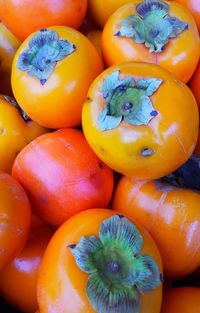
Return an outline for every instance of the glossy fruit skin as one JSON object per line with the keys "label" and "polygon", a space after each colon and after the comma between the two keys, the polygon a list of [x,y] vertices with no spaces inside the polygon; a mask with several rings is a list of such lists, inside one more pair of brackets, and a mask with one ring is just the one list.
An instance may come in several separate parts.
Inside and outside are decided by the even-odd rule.
{"label": "glossy fruit skin", "polygon": [[32,33],[42,28],[58,25],[68,26],[73,28],[78,29],[82,22],[85,16],[87,8],[87,0],[43,0],[37,1],[37,6],[35,5],[35,1],[32,0],[27,2],[27,0],[21,0],[17,2],[14,0],[0,0],[0,18],[8,28],[16,37],[23,41]]}
{"label": "glossy fruit skin", "polygon": [[[38,284],[37,292],[39,308],[42,313],[48,313],[50,308],[52,309],[54,313],[92,313],[96,312],[92,308],[87,297],[85,289],[88,275],[82,272],[77,266],[69,248],[65,248],[70,244],[78,242],[82,236],[98,235],[100,223],[107,218],[110,217],[117,213],[110,210],[100,209],[92,209],[80,213],[74,216],[62,225],[53,236],[48,246],[44,256],[40,270]],[[142,297],[142,305],[140,313],[146,313],[148,307],[148,313],[159,313],[162,299],[162,288],[161,286],[143,296]],[[137,226],[142,234],[144,240],[143,253],[153,256],[159,267],[162,273],[162,268],[161,261],[157,247],[150,236],[144,229]]]}
{"label": "glossy fruit skin", "polygon": [[167,292],[164,295],[162,308],[161,313],[199,313],[200,311],[200,288],[190,287],[178,287],[180,288],[175,288],[171,289]]}
{"label": "glossy fruit skin", "polygon": [[102,31],[100,30],[91,30],[86,33],[87,38],[90,40],[97,50],[102,59],[103,59],[102,51],[101,47],[101,43]]}
{"label": "glossy fruit skin", "polygon": [[[164,176],[174,170],[186,161],[193,152],[197,140],[198,132],[198,109],[194,98],[188,87],[177,80],[172,74],[158,66],[146,63],[134,63],[130,62],[128,63],[114,66],[106,70],[94,81],[89,90],[87,99],[83,106],[82,117],[82,124],[84,133],[88,142],[99,158],[114,170],[127,176],[132,176],[139,180],[146,179],[152,179]],[[164,83],[159,88],[151,98],[155,109],[160,113],[150,121],[147,126],[143,125],[137,126],[123,122],[117,127],[109,131],[101,131],[98,126],[98,117],[104,105],[105,101],[102,95],[102,85],[106,77],[107,77],[116,70],[120,70],[121,74],[131,75],[136,78],[153,77],[163,79]],[[152,149],[156,152],[148,158],[141,155],[141,149],[148,148]]]}
{"label": "glossy fruit skin", "polygon": [[1,150],[0,159],[0,170],[9,173],[11,173],[12,166],[17,155],[27,144],[35,138],[44,133],[48,131],[48,130],[41,126],[31,120],[27,121],[24,120],[21,115],[17,108],[11,103],[14,99],[8,96],[0,95],[0,134],[1,132],[0,141],[0,152]]}
{"label": "glossy fruit skin", "polygon": [[189,83],[189,86],[193,93],[195,97],[200,111],[200,90],[199,86],[200,80],[200,61],[195,71],[193,76],[192,77],[192,78]]}
{"label": "glossy fruit skin", "polygon": [[174,0],[184,6],[190,11],[194,18],[196,23],[199,30],[200,32],[200,4],[198,0]]}
{"label": "glossy fruit skin", "polygon": [[10,262],[11,262],[24,246],[28,236],[30,228],[31,214],[31,210],[29,202],[26,193],[16,180],[6,173],[0,172],[0,214],[1,218],[0,223],[1,223],[0,244],[1,249],[0,252],[0,271]]}
{"label": "glossy fruit skin", "polygon": [[61,26],[56,26],[48,29],[50,29],[57,32],[60,40],[67,40],[76,45],[76,51],[62,60],[58,62],[53,72],[44,85],[42,85],[38,79],[29,75],[26,71],[19,70],[17,66],[17,61],[20,54],[28,47],[28,43],[35,34],[30,35],[23,43],[17,52],[14,59],[12,69],[12,77],[11,77],[14,96],[22,108],[30,118],[47,128],[60,128],[77,126],[81,124],[81,112],[83,103],[90,85],[94,79],[103,69],[102,61],[98,53],[95,48],[88,39],[84,35],[72,28]]}
{"label": "glossy fruit skin", "polygon": [[102,39],[102,49],[105,62],[107,66],[127,61],[147,62],[157,64],[165,68],[174,74],[179,79],[184,82],[188,82],[194,72],[199,60],[200,52],[200,43],[198,30],[194,20],[189,11],[179,4],[172,1],[163,1],[170,5],[170,15],[176,17],[189,24],[189,28],[181,33],[176,38],[170,39],[168,43],[164,48],[163,52],[157,53],[150,53],[144,44],[138,44],[130,38],[115,36],[115,35],[119,30],[121,24],[121,20],[131,15],[136,13],[136,5],[142,1],[135,0],[130,4],[126,5],[114,12],[107,22],[103,30]]}
{"label": "glossy fruit skin", "polygon": [[124,5],[129,3],[133,1],[129,0],[107,0],[106,3],[101,0],[88,0],[88,11],[90,15],[99,26],[103,28],[106,23],[108,19],[111,15],[113,13],[119,8]]}
{"label": "glossy fruit skin", "polygon": [[95,206],[107,206],[111,198],[113,187],[113,175],[112,170],[102,163],[92,151],[84,137],[82,132],[74,129],[64,129],[41,136],[25,147],[17,157],[14,164],[12,174],[24,187],[30,199],[35,215],[52,225],[60,225],[68,218],[73,215],[82,210],[90,209]]}
{"label": "glossy fruit skin", "polygon": [[127,214],[145,227],[151,234],[159,248],[163,262],[164,271],[166,276],[176,278],[183,277],[193,272],[200,264],[200,245],[199,241],[200,233],[200,214],[199,207],[200,195],[189,189],[183,189],[159,190],[154,181],[150,182],[145,181],[137,182],[133,179],[124,176],[121,179],[115,191],[113,203],[113,209]]}
{"label": "glossy fruit skin", "polygon": [[48,243],[53,233],[49,226],[43,223],[33,220],[30,234],[27,242],[21,253],[3,270],[0,274],[0,293],[6,302],[17,308],[21,311],[27,313],[34,313],[38,306],[36,296],[36,288],[39,268],[42,260],[42,258]]}
{"label": "glossy fruit skin", "polygon": [[12,96],[11,81],[11,74],[12,62],[15,54],[21,43],[5,26],[4,24],[0,22],[0,61],[1,59],[0,68],[1,81],[0,88],[0,93],[6,94]]}

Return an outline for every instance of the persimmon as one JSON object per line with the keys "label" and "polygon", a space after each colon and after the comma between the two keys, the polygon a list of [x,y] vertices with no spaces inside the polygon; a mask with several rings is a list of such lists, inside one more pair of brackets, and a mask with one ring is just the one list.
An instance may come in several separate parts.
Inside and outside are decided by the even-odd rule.
{"label": "persimmon", "polygon": [[118,312],[159,313],[162,299],[162,264],[159,252],[154,242],[147,231],[126,216],[121,216],[116,212],[104,209],[92,209],[77,214],[65,222],[56,232],[50,241],[44,256],[40,270],[38,283],[37,294],[39,309],[42,313],[48,313],[51,311],[55,313],[83,313],[106,312],[113,313]]}
{"label": "persimmon", "polygon": [[175,288],[168,290],[165,294],[164,292],[163,303],[161,313],[199,313],[200,311],[200,288],[190,287],[178,287],[180,288]]}
{"label": "persimmon", "polygon": [[15,54],[21,43],[5,26],[1,21],[0,24],[0,75],[1,79],[0,86],[0,93],[1,93],[12,96],[13,95],[11,85],[11,74],[12,62]]}
{"label": "persimmon", "polygon": [[18,155],[14,162],[12,174],[22,185],[28,194],[35,215],[50,224],[59,226],[67,219],[78,212],[84,210],[89,209],[95,206],[107,206],[112,196],[113,184],[113,173],[95,154],[89,146],[81,131],[67,128],[51,133],[45,134],[37,138],[24,148]]}
{"label": "persimmon", "polygon": [[169,72],[157,65],[146,63],[138,63],[130,62],[114,66],[107,69],[95,79],[88,92],[87,98],[83,106],[82,115],[82,124],[84,133],[89,144],[99,158],[114,170],[122,174],[133,177],[137,179],[152,179],[161,177],[170,173],[187,161],[194,149],[196,144],[199,128],[199,116],[197,104],[189,88],[184,84],[179,81]]}
{"label": "persimmon", "polygon": [[12,166],[17,155],[27,144],[40,135],[48,131],[47,129],[39,125],[31,120],[21,109],[13,97],[6,96],[4,95],[0,95],[0,152],[0,170],[9,173],[11,173]]}
{"label": "persimmon", "polygon": [[199,193],[186,188],[179,187],[175,181],[170,182],[164,179],[152,181],[142,181],[138,182],[133,179],[124,176],[119,182],[114,195],[113,205],[113,209],[117,210],[122,214],[126,214],[145,227],[150,233],[158,246],[163,262],[164,272],[166,276],[176,278],[183,277],[193,272],[200,264],[200,211],[199,209],[200,197]]}
{"label": "persimmon", "polygon": [[31,209],[29,201],[26,194],[24,190],[18,182],[13,178],[9,175],[3,172],[0,172],[0,221],[1,225],[0,240],[0,270],[2,270],[7,264],[13,260],[16,256],[23,248],[27,240],[30,228],[31,214]]}
{"label": "persimmon", "polygon": [[186,83],[192,76],[198,63],[200,54],[200,43],[198,30],[194,19],[189,11],[181,5],[173,1],[147,0],[134,0],[129,4],[123,6],[111,15],[103,30],[102,37],[102,49],[105,62],[107,66],[127,61],[147,62],[157,64],[165,68],[174,74],[177,78]]}
{"label": "persimmon", "polygon": [[94,29],[96,30],[91,30],[87,32],[86,33],[87,38],[90,40],[95,47],[99,53],[99,56],[100,54],[101,58],[103,58],[101,46],[101,42],[102,32],[101,30]]}
{"label": "persimmon", "polygon": [[81,124],[81,110],[87,94],[88,89],[95,78],[103,69],[103,64],[101,58],[93,45],[86,36],[74,29],[62,26],[56,26],[51,28],[41,30],[29,36],[22,44],[15,55],[13,63],[11,80],[13,93],[17,101],[26,114],[33,120],[45,127],[58,129],[59,128],[78,126]]}
{"label": "persimmon", "polygon": [[60,25],[72,27],[78,29],[82,23],[86,13],[87,7],[87,0],[43,0],[37,1],[37,6],[35,0],[22,0],[18,1],[12,0],[0,0],[0,18],[3,22],[14,35],[18,38],[23,41],[32,33],[42,28]]}
{"label": "persimmon", "polygon": [[25,246],[21,252],[21,253],[16,256],[14,260],[5,267],[0,273],[0,294],[3,299],[8,303],[15,307],[21,311],[27,313],[34,313],[38,306],[36,296],[36,288],[39,268],[41,263],[42,258],[48,243],[53,233],[49,226],[45,224],[38,221],[34,218],[32,222],[30,234]]}
{"label": "persimmon", "polygon": [[106,0],[106,4],[104,1],[100,0],[88,0],[88,10],[89,14],[96,23],[102,28],[103,28],[108,19],[117,9],[126,4],[132,2],[132,0]]}

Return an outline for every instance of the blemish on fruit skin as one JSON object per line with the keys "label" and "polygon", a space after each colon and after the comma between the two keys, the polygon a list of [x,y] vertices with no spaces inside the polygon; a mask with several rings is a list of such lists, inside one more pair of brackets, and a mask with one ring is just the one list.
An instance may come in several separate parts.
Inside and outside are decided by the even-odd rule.
{"label": "blemish on fruit skin", "polygon": [[101,162],[99,162],[99,168],[102,169],[104,168],[104,164]]}
{"label": "blemish on fruit skin", "polygon": [[99,152],[103,155],[107,155],[107,154],[106,150],[102,147],[99,147]]}
{"label": "blemish on fruit skin", "polygon": [[100,176],[95,173],[92,174],[91,172],[91,176],[90,174],[89,179],[91,183],[94,187],[95,188],[97,189],[101,187],[102,185],[102,180]]}
{"label": "blemish on fruit skin", "polygon": [[154,150],[150,148],[144,148],[140,151],[142,152],[140,152],[143,157],[148,157],[154,154]]}
{"label": "blemish on fruit skin", "polygon": [[0,135],[3,136],[6,134],[6,128],[2,127],[4,128],[0,128]]}

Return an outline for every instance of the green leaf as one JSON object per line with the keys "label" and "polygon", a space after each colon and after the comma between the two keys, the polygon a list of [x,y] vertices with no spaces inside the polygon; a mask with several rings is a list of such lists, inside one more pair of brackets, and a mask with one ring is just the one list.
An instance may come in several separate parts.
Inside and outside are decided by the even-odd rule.
{"label": "green leaf", "polygon": [[122,117],[115,117],[108,114],[109,108],[109,106],[105,104],[104,109],[99,115],[98,120],[99,127],[101,131],[110,130],[117,127],[120,123],[122,119]]}
{"label": "green leaf", "polygon": [[187,23],[182,21],[175,17],[171,17],[170,16],[166,17],[167,18],[165,19],[169,22],[172,27],[172,32],[171,30],[170,36],[171,38],[176,37],[184,30],[188,29],[188,25]]}
{"label": "green leaf", "polygon": [[134,81],[131,76],[129,76],[122,80],[119,79],[120,71],[115,71],[107,77],[104,82],[102,88],[102,92],[104,99],[108,100],[109,101],[111,99],[116,88],[121,86],[122,87],[132,86],[134,85]]}
{"label": "green leaf", "polygon": [[93,256],[96,252],[97,251],[102,248],[102,245],[98,238],[94,236],[86,237],[83,236],[78,244],[72,249],[71,250],[77,264],[80,269],[84,272],[88,274],[96,273],[97,269],[93,259]]}
{"label": "green leaf", "polygon": [[50,30],[41,30],[35,34],[32,38],[29,43],[29,48],[22,52],[19,56],[17,62],[17,66],[19,70],[26,71],[29,75],[38,79],[43,86],[46,82],[53,72],[57,64],[57,62],[62,60],[66,57],[73,53],[76,49],[75,45],[71,43],[66,40],[59,40],[57,32]]}
{"label": "green leaf", "polygon": [[152,103],[149,97],[158,89],[163,81],[160,79],[155,78],[141,79],[136,83],[132,77],[128,76],[121,80],[118,80],[119,71],[116,71],[111,74],[108,77],[105,81],[102,88],[103,88],[104,97],[108,99],[108,103],[104,106],[103,110],[99,113],[98,120],[99,129],[102,131],[111,130],[119,126],[122,120],[130,124],[135,125],[147,125],[151,119],[155,117],[158,113],[154,108]]}
{"label": "green leaf", "polygon": [[117,215],[115,215],[110,218],[103,221],[100,227],[99,236],[101,241],[103,245],[108,244],[109,242],[113,243],[114,242],[120,247],[129,251],[134,255],[140,252],[141,249],[143,244],[143,240],[142,237],[137,229],[135,225],[126,218],[121,218]]}
{"label": "green leaf", "polygon": [[114,71],[113,73],[106,78],[103,84],[102,89],[102,93],[104,98],[108,100],[111,98],[113,90],[120,85],[119,74],[121,73],[118,71]]}
{"label": "green leaf", "polygon": [[145,33],[145,26],[143,21],[139,16],[135,15],[130,15],[132,16],[129,16],[125,19],[122,21],[122,25],[120,29],[120,36],[124,36],[129,38],[133,38],[134,39],[136,43],[144,43]]}
{"label": "green leaf", "polygon": [[157,90],[163,82],[163,80],[156,78],[151,78],[147,79],[142,79],[138,80],[137,84],[137,88],[142,89],[145,91],[145,95],[148,96],[152,96]]}
{"label": "green leaf", "polygon": [[45,71],[41,71],[40,69],[35,66],[29,66],[27,69],[27,73],[31,76],[35,77],[40,80],[47,80],[49,78],[53,71],[56,65],[56,62],[52,62],[54,63],[48,64],[48,66],[46,66]]}
{"label": "green leaf", "polygon": [[140,105],[136,107],[136,108],[129,116],[125,116],[124,119],[126,122],[135,125],[147,125],[149,122],[154,116],[152,116],[152,112],[155,112],[155,110],[149,97],[144,95],[140,99]]}
{"label": "green leaf", "polygon": [[31,39],[29,43],[29,48],[37,50],[37,49],[42,47],[45,43],[51,44],[59,40],[58,33],[54,31],[50,30],[48,30],[44,29],[37,32]]}
{"label": "green leaf", "polygon": [[87,294],[92,306],[97,313],[124,313],[122,312],[131,313],[139,313],[140,303],[139,294],[135,288],[122,288],[116,289],[111,286],[113,285],[106,285],[98,274],[92,274],[88,281],[87,288]]}
{"label": "green leaf", "polygon": [[158,15],[163,18],[164,17],[168,14],[169,9],[169,5],[166,3],[162,1],[158,0],[147,0],[140,3],[136,6],[136,10],[139,15],[144,18],[147,16],[151,13],[157,14]]}
{"label": "green leaf", "polygon": [[98,121],[99,123],[99,128],[101,131],[110,130],[116,128],[120,123],[122,119],[122,116],[118,117],[115,117],[107,115],[104,119],[103,119],[100,114]]}
{"label": "green leaf", "polygon": [[170,38],[176,37],[183,31],[189,27],[187,23],[169,15],[169,5],[161,0],[144,0],[136,6],[136,14],[129,16],[122,20],[121,26],[119,30],[114,36],[123,36],[128,38],[132,38],[135,42],[139,44],[143,43],[148,48],[150,53],[153,52],[158,53],[162,52],[165,46],[168,42]]}
{"label": "green leaf", "polygon": [[76,46],[70,42],[66,40],[61,40],[58,42],[59,46],[59,53],[56,58],[55,60],[58,62],[59,61],[63,59],[71,54],[76,50]]}
{"label": "green leaf", "polygon": [[151,256],[138,255],[134,263],[136,273],[135,277],[137,277],[137,282],[135,283],[137,287],[142,293],[151,291],[152,290],[158,287],[161,283],[161,276],[157,264]]}
{"label": "green leaf", "polygon": [[87,284],[87,294],[90,302],[94,310],[98,313],[127,313],[136,313],[140,312],[140,293],[147,292],[155,288],[161,284],[161,276],[156,263],[152,257],[141,255],[141,250],[143,243],[143,238],[133,223],[126,218],[120,215],[114,215],[100,223],[99,239],[94,236],[82,237],[80,241],[77,245],[70,245],[71,250],[78,266],[82,271],[90,275]]}

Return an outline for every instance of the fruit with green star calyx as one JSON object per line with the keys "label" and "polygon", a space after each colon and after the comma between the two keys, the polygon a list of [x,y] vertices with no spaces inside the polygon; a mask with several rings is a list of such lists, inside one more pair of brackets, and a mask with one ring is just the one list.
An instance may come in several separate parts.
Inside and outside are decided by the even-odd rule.
{"label": "fruit with green star calyx", "polygon": [[[104,209],[91,209],[93,210],[83,212],[76,215],[63,224],[54,235],[48,246],[42,262],[38,283],[38,288],[37,292],[39,308],[41,312],[46,313],[51,309],[56,313],[81,313],[85,312],[92,313],[120,313],[124,312],[131,313],[159,313],[162,299],[162,268],[161,259],[157,248],[154,242],[150,236],[141,226],[137,225],[130,219],[125,216],[120,215],[116,212]],[[54,283],[49,284],[50,280]]]}
{"label": "fruit with green star calyx", "polygon": [[179,4],[173,1],[149,0],[135,0],[128,4],[123,6],[111,15],[103,30],[102,39],[102,49],[105,62],[108,66],[126,61],[132,61],[154,63],[160,65],[176,75],[178,79],[184,82],[188,82],[194,72],[199,60],[200,52],[200,43],[198,30],[194,19],[189,11]]}
{"label": "fruit with green star calyx", "polygon": [[29,117],[43,126],[49,128],[60,128],[78,126],[81,124],[81,112],[89,87],[94,79],[103,69],[103,64],[101,58],[93,45],[84,35],[72,28],[61,26],[57,26],[50,28],[41,30],[29,36],[22,44],[16,54],[13,62],[12,71],[12,87],[15,98],[25,112]]}
{"label": "fruit with green star calyx", "polygon": [[197,104],[191,92],[187,86],[179,81],[170,73],[164,69],[156,65],[145,63],[129,63],[114,66],[106,70],[94,81],[89,90],[86,102],[84,104],[82,114],[82,122],[83,130],[87,140],[91,147],[101,160],[116,171],[127,176],[133,177],[139,180],[146,179],[150,180],[164,176],[173,171],[188,160],[194,149],[197,140],[199,123],[199,116]]}

